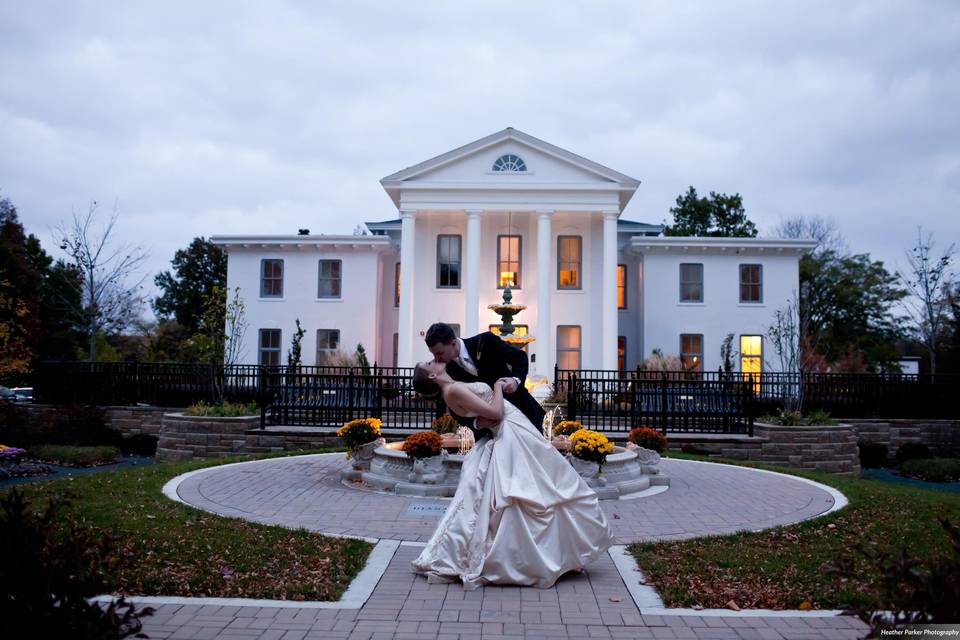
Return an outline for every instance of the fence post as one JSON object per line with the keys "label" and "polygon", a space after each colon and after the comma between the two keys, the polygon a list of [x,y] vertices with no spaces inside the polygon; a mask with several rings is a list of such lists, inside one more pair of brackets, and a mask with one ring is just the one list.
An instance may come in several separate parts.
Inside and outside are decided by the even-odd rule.
{"label": "fence post", "polygon": [[268,398],[264,386],[264,373],[262,365],[257,368],[257,397],[260,404],[260,429],[264,431],[266,422],[267,402]]}
{"label": "fence post", "polygon": [[348,422],[354,419],[355,414],[354,413],[357,403],[354,397],[355,384],[353,367],[349,371],[348,380],[347,401],[348,407],[346,408],[347,418],[344,422]]}
{"label": "fence post", "polygon": [[375,394],[374,405],[374,418],[382,420],[382,413],[383,409],[382,404],[382,372],[378,366],[376,360],[373,365],[373,380],[372,378],[373,392]]}
{"label": "fence post", "polygon": [[577,377],[575,372],[571,372],[569,377],[567,380],[567,419],[572,421],[576,419],[577,412],[576,393]]}
{"label": "fence post", "polygon": [[667,373],[662,371],[660,385],[660,415],[661,433],[666,436],[667,426]]}

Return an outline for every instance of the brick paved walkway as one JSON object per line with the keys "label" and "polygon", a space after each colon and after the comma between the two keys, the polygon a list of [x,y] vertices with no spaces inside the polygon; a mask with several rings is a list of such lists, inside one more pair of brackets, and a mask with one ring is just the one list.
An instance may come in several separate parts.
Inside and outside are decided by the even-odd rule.
{"label": "brick paved walkway", "polygon": [[[417,556],[448,502],[443,500],[396,497],[341,485],[338,473],[345,463],[341,453],[250,462],[195,472],[164,490],[193,506],[225,515],[338,535],[353,535],[382,540],[406,540],[384,556],[385,569],[380,577],[374,573],[366,599],[351,606],[328,603],[324,609],[299,606],[226,606],[219,604],[161,604],[153,617],[146,619],[145,631],[155,638],[261,639],[456,640],[498,640],[510,638],[659,638],[780,639],[861,638],[868,628],[855,618],[813,612],[805,614],[678,610],[664,609],[651,589],[642,585],[634,563],[621,546],[588,567],[585,574],[567,574],[551,589],[487,586],[465,593],[458,583],[432,585],[410,571],[409,562]],[[637,499],[606,501],[602,503],[621,544],[646,539],[674,539],[775,526],[814,517],[844,503],[843,497],[825,487],[786,476],[730,466],[664,459],[661,468],[673,478],[669,491]]]}
{"label": "brick paved walkway", "polygon": [[432,585],[409,571],[409,563],[419,552],[419,547],[401,546],[365,605],[360,609],[319,609],[161,605],[155,615],[148,619],[144,629],[152,638],[238,640],[295,640],[314,639],[387,640],[439,640],[576,639],[654,638],[798,640],[862,638],[868,627],[852,617],[645,615],[636,607],[612,561],[606,557],[590,566],[586,575],[566,575],[551,589],[489,586],[465,593],[458,584]]}
{"label": "brick paved walkway", "polygon": [[[179,498],[188,504],[218,514],[260,522],[307,529],[328,534],[418,541],[429,539],[448,501],[442,499],[402,497],[347,487],[340,482],[339,471],[347,464],[342,454],[324,454],[313,456],[279,458],[212,468],[187,477],[175,488]],[[675,539],[766,528],[797,522],[826,512],[835,505],[835,496],[818,485],[810,484],[791,476],[767,473],[736,466],[664,459],[660,468],[671,477],[670,489],[660,494],[629,500],[606,500],[601,503],[620,544],[644,540]]]}

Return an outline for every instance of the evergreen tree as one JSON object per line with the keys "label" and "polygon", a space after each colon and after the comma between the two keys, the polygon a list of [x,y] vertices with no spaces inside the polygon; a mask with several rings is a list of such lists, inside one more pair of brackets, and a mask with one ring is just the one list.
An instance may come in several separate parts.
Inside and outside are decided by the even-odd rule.
{"label": "evergreen tree", "polygon": [[699,197],[694,187],[690,186],[687,192],[676,198],[676,206],[670,209],[674,221],[673,225],[664,226],[664,236],[729,237],[757,237],[757,229],[754,223],[747,218],[740,193],[730,195],[710,192],[709,198]]}

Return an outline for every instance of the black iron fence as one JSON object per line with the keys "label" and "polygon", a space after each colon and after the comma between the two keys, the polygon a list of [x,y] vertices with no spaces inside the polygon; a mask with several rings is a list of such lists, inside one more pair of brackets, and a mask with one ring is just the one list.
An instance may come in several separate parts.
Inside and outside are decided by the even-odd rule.
{"label": "black iron fence", "polygon": [[[955,418],[959,417],[960,375],[825,374],[763,373],[746,379],[740,373],[579,370],[556,369],[554,379],[567,404],[567,416],[601,430],[624,431],[643,424],[668,432],[750,433],[755,417],[792,405],[802,397],[804,410],[823,410],[838,418]],[[424,428],[445,409],[442,402],[420,399],[411,387],[412,368],[284,366],[237,365],[228,367],[197,364],[43,362],[34,374],[34,398],[37,403],[64,404],[186,406],[202,400],[211,403],[223,400],[259,403],[264,425],[335,426],[358,417],[379,417],[386,425]]]}

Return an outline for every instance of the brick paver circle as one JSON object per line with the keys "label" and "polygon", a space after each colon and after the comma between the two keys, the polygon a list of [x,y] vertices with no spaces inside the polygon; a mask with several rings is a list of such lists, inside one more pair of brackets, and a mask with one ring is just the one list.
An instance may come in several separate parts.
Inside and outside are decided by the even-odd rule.
{"label": "brick paver circle", "polygon": [[[321,454],[270,459],[208,468],[183,476],[173,485],[179,498],[185,503],[207,511],[257,522],[304,529],[330,534],[410,541],[428,540],[449,500],[398,496],[348,487],[341,483],[340,472],[348,463],[342,454]],[[655,540],[678,539],[767,528],[801,521],[830,511],[837,503],[835,490],[793,476],[728,465],[663,458],[660,469],[671,476],[671,486],[666,492],[630,500],[601,501],[619,544]]]}

